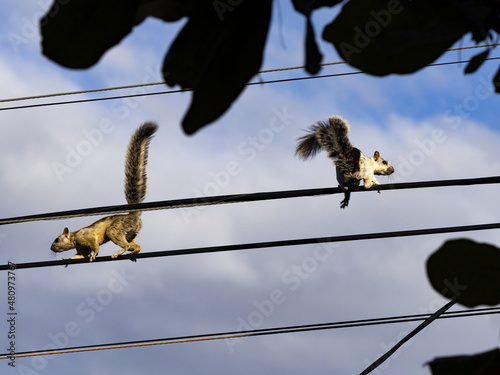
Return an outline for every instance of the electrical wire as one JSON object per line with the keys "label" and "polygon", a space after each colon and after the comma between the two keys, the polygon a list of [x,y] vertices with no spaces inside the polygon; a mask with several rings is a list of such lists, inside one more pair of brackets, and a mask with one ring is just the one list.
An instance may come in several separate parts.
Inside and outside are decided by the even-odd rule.
{"label": "electrical wire", "polygon": [[426,319],[417,327],[410,332],[397,342],[396,344],[380,357],[376,360],[363,371],[359,375],[367,375],[379,366],[384,362],[402,346],[417,334],[445,313],[445,312],[456,304],[456,299],[454,298]]}
{"label": "electrical wire", "polygon": [[[153,86],[164,85],[165,81],[159,82],[136,84],[103,88],[76,91],[59,93],[48,94],[23,97],[0,99],[0,103],[28,100],[40,99],[53,97],[75,95],[79,95],[83,94],[119,90]],[[304,65],[297,66],[278,68],[263,70],[258,71],[258,74],[262,74],[286,71],[304,69]],[[500,43],[491,43],[487,44],[458,47],[449,49],[445,52],[457,51],[461,50],[478,48],[489,47],[500,45]],[[334,61],[336,62],[321,63],[320,66],[329,66],[345,64],[347,63],[344,61]],[[175,92],[180,92],[176,90]]]}
{"label": "electrical wire", "polygon": [[[17,358],[44,355],[64,354],[81,352],[151,346],[216,340],[227,339],[238,339],[246,337],[251,337],[289,333],[308,332],[333,329],[361,327],[409,322],[424,321],[432,317],[435,314],[419,314],[389,317],[314,324],[290,326],[260,329],[196,335],[183,336],[167,338],[121,342],[106,344],[80,346],[48,350],[39,350],[20,352],[13,355]],[[498,314],[500,313],[500,307],[463,310],[443,313],[436,319],[458,318]],[[0,359],[10,358],[12,356],[8,353],[1,353]]]}
{"label": "electrical wire", "polygon": [[453,48],[448,49],[447,52],[457,51],[462,50],[487,47],[492,47],[500,45],[500,43],[487,43],[489,44],[484,44],[468,46],[465,46]]}
{"label": "electrical wire", "polygon": [[[237,203],[244,203],[260,201],[326,195],[339,194],[345,192],[340,188],[322,188],[267,192],[213,196],[182,199],[151,202],[98,207],[29,215],[0,219],[0,225],[4,225],[24,222],[82,217],[84,216],[107,215],[140,211],[146,211],[185,208],[191,208],[203,206]],[[494,176],[492,177],[427,181],[417,182],[397,183],[378,185],[369,189],[359,188],[352,192],[359,192],[374,191],[397,190],[459,186],[464,186],[494,184],[500,183],[500,176]]]}
{"label": "electrical wire", "polygon": [[[67,101],[43,103],[6,107],[0,108],[0,111],[34,108],[51,106],[72,104],[93,102],[141,97],[161,95],[192,91],[192,89],[187,88],[185,89],[179,89],[155,92],[138,93],[134,94],[113,96],[108,97],[81,99]],[[249,86],[289,82],[316,79],[337,77],[361,74],[367,74],[361,71],[355,71],[353,72],[338,73],[325,75],[305,76],[301,77],[280,79],[264,81],[249,82],[245,85]],[[458,60],[456,61],[428,64],[427,67],[433,67],[467,63],[471,60]],[[486,58],[485,61],[499,60],[500,56]],[[62,94],[48,94],[44,96],[46,97],[66,95],[64,93]],[[146,85],[156,85],[162,83],[150,83]],[[89,90],[92,91],[102,91],[102,89]],[[26,99],[33,99],[37,97],[26,97]],[[342,62],[337,62],[335,63],[327,63],[330,64],[339,64]],[[131,87],[138,87],[141,85],[133,85]],[[24,100],[23,98],[18,98],[14,100]],[[103,89],[106,90],[113,90],[113,88]],[[4,99],[4,102],[13,100]]]}
{"label": "electrical wire", "polygon": [[68,92],[56,93],[39,95],[13,98],[0,99],[0,103],[29,100],[41,99],[55,97],[63,96],[78,95],[92,93],[109,91],[136,88],[144,87],[162,85],[166,82],[154,82],[152,83],[148,83],[136,84],[104,88],[93,89]]}
{"label": "electrical wire", "polygon": [[[487,47],[491,47],[500,45],[500,43],[490,43],[486,44],[476,45],[451,48],[446,51],[447,52],[459,51],[462,50],[471,49]],[[280,68],[271,69],[260,71],[259,72],[259,73],[263,73],[278,72],[292,70],[304,69],[306,65],[301,65],[303,66],[299,66]],[[331,66],[333,65],[348,64],[344,61],[338,61],[334,62],[324,63],[318,64],[321,66]],[[432,64],[428,65],[431,66]]]}
{"label": "electrical wire", "polygon": [[[306,245],[365,240],[427,235],[473,231],[500,229],[500,223],[492,223],[488,224],[484,224],[444,227],[399,231],[383,232],[325,237],[306,238],[287,240],[282,240],[217,246],[170,250],[147,252],[143,252],[136,254],[125,254],[116,259],[109,256],[104,256],[98,257],[91,263],[105,262],[128,259],[132,260],[184,255],[205,254],[219,252],[225,252],[245,250]],[[50,267],[60,265],[80,264],[81,263],[91,264],[88,259],[60,259],[62,260],[32,262],[15,264],[12,263],[8,264],[0,265],[0,271],[19,269]]]}

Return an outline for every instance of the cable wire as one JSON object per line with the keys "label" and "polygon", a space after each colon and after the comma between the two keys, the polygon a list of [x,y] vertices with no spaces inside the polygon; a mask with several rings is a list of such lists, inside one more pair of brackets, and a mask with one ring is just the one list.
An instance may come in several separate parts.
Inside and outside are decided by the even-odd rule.
{"label": "cable wire", "polygon": [[359,375],[367,375],[379,366],[384,362],[402,346],[408,341],[438,318],[457,303],[456,299],[454,298],[426,319],[417,327],[401,339],[391,348],[363,371]]}
{"label": "cable wire", "polygon": [[[111,87],[76,91],[59,93],[47,94],[23,97],[0,99],[0,103],[28,100],[40,99],[53,97],[75,95],[79,95],[83,94],[119,90],[152,86],[162,85],[166,83],[163,81],[161,82],[145,83]],[[263,70],[258,71],[258,74],[262,74],[269,73],[286,71],[304,69],[305,65],[297,66],[278,68]],[[449,49],[445,52],[457,51],[461,50],[478,48],[489,47],[500,45],[500,43],[491,43],[487,44],[458,47]],[[346,61],[334,61],[336,62],[321,63],[320,66],[331,66],[335,65],[346,64]]]}
{"label": "cable wire", "polygon": [[[447,52],[459,51],[462,50],[471,49],[487,47],[491,47],[500,45],[500,43],[490,43],[486,44],[476,45],[451,48],[446,51]],[[258,72],[260,73],[265,73],[285,71],[292,70],[304,69],[306,65],[301,65],[303,66],[297,66],[281,68],[270,69],[261,71]],[[338,61],[334,62],[324,63],[318,64],[321,66],[331,66],[333,65],[348,64],[344,61]],[[432,67],[432,64],[428,65]]]}
{"label": "cable wire", "polygon": [[83,90],[67,92],[47,94],[38,95],[14,98],[0,99],[0,103],[29,100],[42,99],[54,97],[75,95],[79,95],[83,94],[101,92],[127,89],[143,87],[162,85],[166,82],[154,82],[152,83],[147,83],[118,86],[113,87]]}
{"label": "cable wire", "polygon": [[453,48],[448,49],[447,52],[463,50],[470,49],[486,47],[491,47],[500,45],[500,43],[489,43],[487,44],[475,45],[469,46],[465,46]]}
{"label": "cable wire", "polygon": [[[44,355],[63,354],[103,350],[118,349],[159,345],[184,343],[205,341],[227,339],[237,339],[247,337],[251,337],[289,333],[309,332],[314,331],[344,328],[349,328],[409,322],[425,321],[437,313],[432,314],[419,314],[389,317],[345,321],[337,322],[301,325],[249,330],[207,334],[183,336],[167,338],[121,342],[97,345],[78,346],[58,349],[46,350],[39,350],[20,352],[13,355],[17,358]],[[498,314],[500,313],[500,307],[463,310],[443,313],[437,319],[457,318]],[[12,356],[8,353],[1,353],[0,359],[10,358]]]}
{"label": "cable wire", "polygon": [[[7,107],[0,108],[0,111],[33,108],[62,105],[93,102],[109,100],[126,99],[126,98],[141,97],[169,94],[192,91],[192,89],[185,88],[187,89],[179,89],[155,92],[130,94],[107,97],[83,99],[57,102],[41,103]],[[264,81],[250,82],[246,84],[247,86],[268,84],[290,82],[314,79],[328,78],[361,74],[367,74],[361,71],[353,71],[355,72],[338,73],[325,75],[305,76],[301,77],[280,79]],[[459,60],[457,61],[437,63],[428,64],[427,67],[433,67],[467,63],[471,60]],[[499,60],[500,56],[486,58],[485,61]],[[62,94],[51,94],[45,95],[45,97],[66,95],[64,93]],[[149,85],[156,85],[162,83],[150,83]],[[330,64],[339,64],[342,62],[336,62],[334,63],[327,63]],[[36,97],[26,97],[33,100]],[[93,91],[100,91],[101,89],[90,90]],[[6,99],[3,101],[11,101],[13,100]],[[23,98],[19,98],[15,100],[23,100]],[[104,89],[107,90],[111,90],[114,88]],[[133,85],[133,87],[138,87],[138,85]]]}
{"label": "cable wire", "polygon": [[[500,223],[493,223],[489,224],[484,224],[446,227],[410,230],[373,233],[310,238],[238,244],[218,246],[170,250],[147,252],[143,252],[136,254],[125,254],[116,259],[109,256],[104,256],[98,257],[91,263],[105,262],[128,259],[132,260],[184,255],[203,254],[244,250],[251,250],[267,248],[294,246],[329,243],[389,238],[390,238],[461,232],[500,229]],[[0,271],[19,269],[50,267],[60,265],[80,264],[81,263],[91,264],[88,259],[62,259],[51,261],[42,261],[14,264],[13,263],[0,265]]]}
{"label": "cable wire", "polygon": [[[29,215],[0,219],[0,225],[4,225],[24,222],[82,217],[84,216],[107,215],[140,211],[146,211],[197,207],[215,205],[237,203],[243,203],[270,200],[338,194],[345,192],[340,188],[335,188],[322,188],[267,192],[213,196],[151,202],[98,207]],[[495,176],[491,177],[427,181],[417,182],[397,183],[378,185],[369,189],[359,188],[353,191],[353,193],[371,191],[400,190],[410,189],[477,185],[496,184],[500,183],[500,176]]]}

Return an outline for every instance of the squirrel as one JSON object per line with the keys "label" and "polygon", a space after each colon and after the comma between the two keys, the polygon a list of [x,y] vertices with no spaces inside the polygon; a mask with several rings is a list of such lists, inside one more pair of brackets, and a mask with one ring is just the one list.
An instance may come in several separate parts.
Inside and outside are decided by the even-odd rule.
{"label": "squirrel", "polygon": [[308,134],[297,139],[300,142],[297,144],[295,155],[304,160],[314,157],[321,149],[325,149],[328,153],[328,157],[333,159],[336,169],[336,173],[340,188],[344,190],[344,199],[339,207],[344,208],[348,206],[351,192],[360,185],[360,180],[364,180],[364,188],[368,189],[374,185],[380,185],[374,175],[389,175],[394,173],[394,168],[385,160],[381,158],[379,152],[375,151],[374,156],[370,158],[366,156],[358,149],[353,146],[348,135],[350,128],[349,123],[340,116],[332,116],[326,121],[319,121],[308,129]]}
{"label": "squirrel", "polygon": [[[142,227],[141,214],[140,210],[123,215],[116,215],[105,217],[88,226],[73,232],[69,232],[68,228],[64,228],[63,233],[56,238],[50,248],[54,252],[61,252],[76,248],[76,255],[69,259],[78,259],[89,258],[91,262],[95,259],[99,252],[99,246],[111,240],[111,241],[122,248],[113,254],[111,258],[116,258],[126,251],[136,254],[142,249],[134,240]],[[134,204],[144,202],[147,186],[146,163],[147,165],[149,143],[158,128],[157,124],[153,122],[146,122],[137,128],[129,141],[125,165],[125,194],[128,204]]]}

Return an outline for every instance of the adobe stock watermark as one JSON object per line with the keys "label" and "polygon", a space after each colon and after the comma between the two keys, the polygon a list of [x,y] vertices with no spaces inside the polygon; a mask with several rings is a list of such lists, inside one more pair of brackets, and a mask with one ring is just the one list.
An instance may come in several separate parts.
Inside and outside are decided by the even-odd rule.
{"label": "adobe stock watermark", "polygon": [[[382,351],[375,359],[371,361],[365,357],[364,361],[365,365],[369,366],[376,360],[386,353],[400,341],[408,335],[412,330],[403,329],[396,335],[395,340],[388,343],[382,342],[379,344]],[[441,294],[453,295],[456,298],[467,289],[467,285],[461,285],[456,277],[453,281],[448,280],[444,280],[445,287],[441,292]],[[381,370],[386,370],[391,364],[395,360],[400,356],[402,349],[409,346],[413,343],[414,337],[405,343],[393,354],[375,369],[370,373],[374,375],[381,375]],[[436,298],[430,301],[429,305],[426,307],[418,307],[418,314],[432,314],[443,307],[446,304],[444,300]],[[408,325],[415,327],[423,322],[413,321],[415,322],[408,322]]]}
{"label": "adobe stock watermark", "polygon": [[451,133],[457,131],[470,116],[481,107],[481,103],[495,95],[494,88],[490,82],[493,78],[493,74],[486,78],[480,75],[477,79],[478,83],[474,87],[473,94],[467,95],[462,101],[453,103],[450,109],[446,110],[442,115],[444,127],[435,127],[431,132],[429,136],[423,139],[417,139],[413,142],[417,147],[413,149],[404,157],[400,155],[398,169],[398,175],[404,178],[408,178],[413,174],[415,170],[425,162],[427,158],[431,157],[440,145],[446,142],[449,138]]}
{"label": "adobe stock watermark", "polygon": [[481,105],[481,103],[495,95],[494,88],[492,82],[493,78],[493,74],[491,74],[487,77],[481,76],[476,77],[478,82],[475,86],[473,93],[465,97],[461,102],[457,102],[452,105],[452,107],[443,113],[442,117],[445,123],[453,130],[458,130],[462,125],[465,119],[470,118],[471,114],[479,109]]}
{"label": "adobe stock watermark", "polygon": [[439,144],[444,143],[448,138],[444,130],[440,128],[433,128],[429,137],[422,139],[417,139],[413,142],[417,147],[409,152],[407,157],[399,157],[398,175],[404,178],[408,178],[414,173],[415,169],[423,164],[427,158],[431,156],[436,150]]}
{"label": "adobe stock watermark", "polygon": [[[59,182],[62,182],[65,175],[72,172],[81,165],[85,158],[91,154],[103,141],[106,135],[111,134],[116,128],[116,124],[109,118],[106,117],[101,119],[95,128],[81,131],[82,139],[74,145],[69,145],[65,146],[66,154],[63,161],[52,161],[50,165]],[[143,95],[153,91],[147,89],[148,86],[138,86],[131,89],[130,95],[137,95],[139,96],[123,98],[115,101],[111,105],[111,112],[117,114],[118,120],[123,121],[130,116],[133,110],[138,108],[141,102],[145,99]],[[146,85],[158,82],[162,80],[158,68],[157,71],[148,66],[145,75],[141,81],[141,85]]]}
{"label": "adobe stock watermark", "polygon": [[390,24],[393,16],[401,13],[404,9],[399,0],[389,0],[387,3],[386,9],[378,10],[371,10],[370,15],[372,19],[365,24],[363,30],[357,26],[354,27],[355,34],[352,41],[352,44],[345,41],[341,42],[339,46],[346,62],[350,62],[352,54],[358,54],[371,43],[372,39],[378,36],[384,28]]}
{"label": "adobe stock watermark", "polygon": [[[281,110],[274,108],[272,117],[267,125],[259,130],[253,135],[249,136],[243,141],[237,145],[237,151],[242,160],[236,159],[229,160],[222,169],[208,174],[209,180],[200,187],[192,188],[193,195],[196,196],[195,202],[202,203],[207,201],[206,197],[220,195],[224,189],[228,187],[232,180],[243,172],[245,164],[253,162],[258,156],[258,154],[264,151],[274,141],[276,134],[281,133],[297,115],[289,113],[287,107],[284,106]],[[189,223],[192,217],[200,214],[206,206],[200,206],[180,209],[181,214],[186,223]]]}
{"label": "adobe stock watermark", "polygon": [[17,321],[18,316],[17,305],[17,278],[16,265],[14,262],[8,261],[9,270],[7,274],[7,309],[6,320],[8,325],[7,340],[9,360],[7,364],[12,367],[16,367],[16,352],[18,340]]}
{"label": "adobe stock watermark", "polygon": [[95,147],[99,146],[103,141],[105,134],[110,134],[116,127],[111,120],[106,118],[107,119],[102,119],[96,128],[89,130],[83,130],[82,133],[84,139],[80,140],[75,146],[66,145],[65,149],[67,152],[64,163],[56,161],[51,162],[51,167],[57,178],[61,183],[63,180],[63,176],[68,173],[72,173],[74,169],[78,167],[82,163],[83,159],[91,154]]}
{"label": "adobe stock watermark", "polygon": [[235,7],[236,7],[241,4],[243,0],[214,0],[212,3],[213,7],[221,22],[224,21],[226,12],[230,12],[234,11]]}
{"label": "adobe stock watermark", "polygon": [[[277,310],[282,305],[289,299],[291,295],[295,292],[320,268],[322,263],[326,262],[332,255],[339,246],[338,244],[318,244],[315,247],[311,256],[305,257],[299,264],[294,264],[285,271],[281,277],[282,287],[271,290],[266,298],[252,301],[252,310],[244,316],[238,316],[236,319],[237,326],[236,331],[241,332],[262,328],[264,324]],[[236,344],[243,344],[243,338],[229,338],[225,339],[226,345],[230,353],[234,353]]]}
{"label": "adobe stock watermark", "polygon": [[[40,349],[45,350],[53,350],[66,348],[73,342],[75,338],[81,334],[87,325],[92,323],[98,314],[106,309],[112,302],[115,296],[124,290],[136,276],[127,273],[125,267],[118,272],[115,268],[111,272],[111,277],[106,285],[93,295],[89,296],[75,307],[75,319],[68,321],[58,332],[49,332],[47,335],[47,344]],[[22,364],[16,366],[19,374],[28,375],[37,375],[48,367],[50,360],[56,356],[47,355],[32,357],[30,367]]]}
{"label": "adobe stock watermark", "polygon": [[[45,18],[45,22],[50,21],[50,18],[55,16],[59,11],[61,6],[67,4],[70,0],[58,0],[54,1],[50,0],[38,0],[36,3],[39,9],[34,12],[30,17],[21,17],[19,21],[19,30],[16,32],[10,32],[7,34],[7,38],[11,46],[15,53],[19,52],[21,46],[28,44],[32,41],[37,40],[39,37],[41,21],[46,14],[50,17]],[[47,14],[48,7],[50,9]],[[51,6],[53,3],[53,9]]]}

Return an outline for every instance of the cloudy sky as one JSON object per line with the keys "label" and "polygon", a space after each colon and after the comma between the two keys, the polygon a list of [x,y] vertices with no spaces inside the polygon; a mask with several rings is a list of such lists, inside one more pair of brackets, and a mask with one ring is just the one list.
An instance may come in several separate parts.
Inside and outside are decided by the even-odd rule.
{"label": "cloudy sky", "polygon": [[[463,76],[463,65],[431,66],[412,76],[377,78],[361,74],[348,76],[249,86],[222,118],[193,136],[186,136],[179,125],[190,101],[190,93],[9,110],[5,107],[168,89],[163,86],[0,104],[0,216],[7,217],[126,203],[123,194],[123,162],[128,139],[139,123],[152,119],[161,125],[150,147],[148,201],[337,186],[334,169],[324,153],[305,163],[293,157],[296,140],[308,125],[337,113],[350,121],[352,142],[367,155],[377,150],[397,169],[395,175],[378,179],[385,183],[496,176],[500,173],[498,111],[500,97],[493,94],[490,81],[499,63],[487,62],[475,75]],[[499,245],[497,230],[452,235],[437,235],[158,258],[22,270],[16,271],[16,348],[18,352],[51,347],[81,346],[212,333],[384,317],[432,312],[447,302],[429,286],[425,272],[425,260],[448,238],[464,237]],[[340,211],[338,195],[149,212],[143,214],[143,229],[137,239],[144,252],[245,243],[500,222],[500,204],[495,186],[474,186],[353,194],[349,208]],[[142,371],[173,374],[218,373],[258,374],[357,374],[416,325],[396,324],[255,337],[234,341],[223,340],[17,359],[13,369],[3,360],[1,373],[18,374],[135,374]],[[41,55],[38,21],[49,5],[47,1],[20,2],[2,1],[0,77],[0,99],[5,99],[161,81],[159,71],[163,56],[184,21],[172,24],[149,18],[87,72],[63,69]],[[438,356],[477,353],[498,346],[500,317],[490,316],[440,320],[427,328],[374,373],[419,375],[431,373],[425,363]],[[93,217],[0,226],[1,264],[61,259],[49,250],[51,242],[67,225],[72,231],[96,221]],[[262,69],[303,65],[304,18],[294,12],[288,0],[276,4]],[[7,300],[7,276],[4,272],[0,304],[0,343],[8,349]],[[262,73],[255,79],[266,80],[307,76],[302,69],[277,73]],[[326,9],[315,13],[314,24],[319,33],[339,9]],[[440,61],[466,60],[481,50],[448,52]],[[340,60],[331,45],[321,43],[325,63]],[[353,71],[345,65],[324,67],[319,74],[334,74]],[[115,244],[105,244],[98,255],[110,255],[117,250]],[[468,38],[459,45],[470,45]]]}

